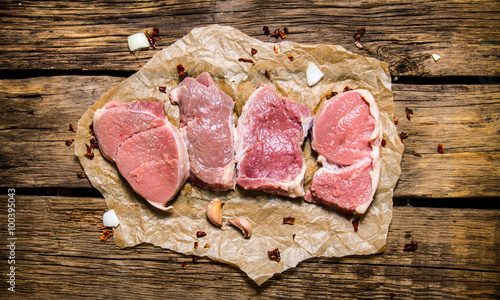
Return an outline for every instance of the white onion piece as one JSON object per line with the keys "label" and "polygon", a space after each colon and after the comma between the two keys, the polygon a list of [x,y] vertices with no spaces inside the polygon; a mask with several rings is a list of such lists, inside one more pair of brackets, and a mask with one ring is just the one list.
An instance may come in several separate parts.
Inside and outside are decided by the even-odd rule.
{"label": "white onion piece", "polygon": [[148,39],[145,34],[145,33],[140,32],[142,33],[138,33],[128,36],[127,41],[128,39],[128,46],[130,51],[132,52],[143,49],[148,49],[150,45]]}
{"label": "white onion piece", "polygon": [[308,67],[306,73],[307,78],[307,82],[309,86],[313,86],[313,85],[317,84],[324,75],[320,70],[314,63],[310,62],[309,61]]}
{"label": "white onion piece", "polygon": [[436,54],[432,54],[432,57],[435,62],[436,62],[440,59],[440,55]]}
{"label": "white onion piece", "polygon": [[103,218],[103,225],[107,227],[115,227],[119,225],[120,223],[115,213],[114,209],[113,209],[104,213]]}

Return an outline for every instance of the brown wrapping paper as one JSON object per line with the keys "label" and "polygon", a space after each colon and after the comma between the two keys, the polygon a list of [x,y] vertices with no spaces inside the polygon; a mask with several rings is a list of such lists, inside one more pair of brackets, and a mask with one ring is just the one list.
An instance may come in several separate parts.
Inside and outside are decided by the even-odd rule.
{"label": "brown wrapping paper", "polygon": [[[313,257],[336,257],[377,253],[384,250],[389,226],[392,216],[392,202],[393,190],[400,174],[400,164],[403,148],[393,123],[393,99],[387,64],[349,52],[339,46],[327,45],[305,45],[287,41],[274,42],[274,37],[267,43],[254,39],[231,27],[214,25],[202,28],[195,28],[186,36],[159,52],[140,70],[103,95],[79,120],[75,150],[90,181],[103,195],[109,209],[114,209],[121,223],[114,231],[115,243],[120,247],[130,247],[142,243],[148,243],[185,254],[203,256],[237,266],[259,285],[275,274],[296,266],[300,261]],[[222,89],[235,100],[235,112],[238,116],[248,96],[261,84],[266,83],[282,95],[305,104],[315,112],[330,91],[340,92],[346,87],[367,89],[373,94],[380,108],[382,126],[386,143],[381,152],[382,163],[380,183],[373,202],[367,212],[359,221],[359,228],[356,233],[350,220],[344,215],[317,205],[304,202],[302,198],[294,199],[239,189],[227,192],[209,192],[186,184],[175,199],[168,203],[174,208],[166,212],[155,209],[133,191],[117,170],[114,163],[107,161],[96,148],[94,160],[84,156],[91,136],[89,130],[94,111],[110,101],[154,100],[164,102],[166,115],[175,125],[179,124],[178,107],[169,103],[168,93],[179,84],[176,65],[183,64],[189,76],[194,77],[205,71],[209,72]],[[205,216],[206,205],[216,196],[224,202],[223,211],[224,225],[229,218],[239,217],[248,219],[253,227],[253,235],[248,240],[234,227],[226,225],[221,229],[212,225]],[[307,138],[304,146],[307,168],[305,183],[306,189],[318,165]],[[325,75],[313,88],[307,85],[305,72],[309,61],[314,62]],[[268,251],[278,248],[281,254],[281,262],[269,260]],[[283,224],[283,217],[295,217],[295,225]],[[255,64],[237,61],[240,58],[254,59]],[[196,237],[196,231],[204,231],[208,234],[202,238]],[[159,92],[159,86],[166,86],[167,93]],[[199,242],[199,247],[195,250],[193,242]],[[269,70],[270,80],[265,75],[265,70]],[[258,51],[251,57],[251,48]],[[293,55],[293,61],[289,60],[288,55]],[[274,45],[279,53],[274,52]]]}

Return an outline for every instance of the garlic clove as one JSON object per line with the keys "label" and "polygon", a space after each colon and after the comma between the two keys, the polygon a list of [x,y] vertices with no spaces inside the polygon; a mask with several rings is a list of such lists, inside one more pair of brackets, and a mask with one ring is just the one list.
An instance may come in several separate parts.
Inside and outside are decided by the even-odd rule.
{"label": "garlic clove", "polygon": [[250,222],[248,220],[239,218],[234,218],[236,219],[229,220],[228,223],[238,228],[242,231],[243,235],[245,238],[249,238],[251,236],[252,232],[252,230]]}
{"label": "garlic clove", "polygon": [[106,227],[115,227],[119,225],[120,223],[114,210],[114,209],[108,211],[103,214],[103,225]]}
{"label": "garlic clove", "polygon": [[312,86],[318,83],[324,75],[320,70],[313,62],[309,62],[306,72],[307,82],[309,86]]}
{"label": "garlic clove", "polygon": [[214,198],[208,205],[206,211],[207,218],[209,219],[211,223],[221,228],[222,226],[222,213],[221,206],[222,208],[222,203],[219,198]]}

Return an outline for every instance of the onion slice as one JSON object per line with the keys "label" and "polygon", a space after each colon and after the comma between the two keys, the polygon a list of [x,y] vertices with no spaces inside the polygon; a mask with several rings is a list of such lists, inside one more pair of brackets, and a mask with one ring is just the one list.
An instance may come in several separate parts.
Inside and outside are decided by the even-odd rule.
{"label": "onion slice", "polygon": [[103,225],[106,227],[115,227],[119,225],[120,223],[114,210],[115,209],[113,209],[104,213],[103,218]]}
{"label": "onion slice", "polygon": [[138,50],[147,49],[149,48],[149,43],[148,39],[145,34],[141,32],[128,36],[127,40],[128,42],[128,46],[130,51],[133,52]]}
{"label": "onion slice", "polygon": [[312,86],[318,83],[324,75],[320,70],[313,62],[309,62],[306,72],[307,80],[307,82],[309,86]]}

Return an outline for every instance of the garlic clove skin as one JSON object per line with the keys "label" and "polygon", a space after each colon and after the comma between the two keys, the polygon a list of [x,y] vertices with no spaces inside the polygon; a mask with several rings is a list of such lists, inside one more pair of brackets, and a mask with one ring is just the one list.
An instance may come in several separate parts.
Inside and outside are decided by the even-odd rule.
{"label": "garlic clove skin", "polygon": [[208,218],[211,223],[220,228],[222,227],[222,213],[221,206],[222,208],[222,203],[219,198],[214,198],[208,205],[206,211],[207,218]]}
{"label": "garlic clove skin", "polygon": [[309,86],[313,86],[319,82],[324,75],[320,70],[313,62],[309,62],[306,72],[307,82]]}
{"label": "garlic clove skin", "polygon": [[103,225],[106,227],[117,227],[120,223],[114,210],[114,209],[108,211],[103,214]]}
{"label": "garlic clove skin", "polygon": [[250,238],[252,234],[252,228],[250,223],[248,220],[239,218],[234,218],[236,219],[229,220],[228,223],[229,224],[234,226],[238,228],[242,231],[244,237],[246,238]]}

